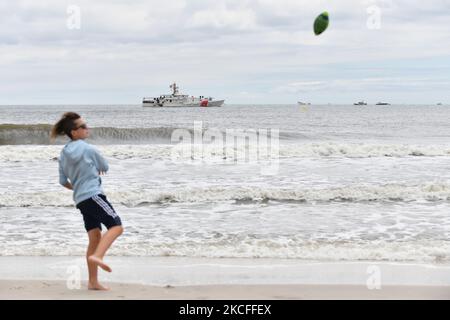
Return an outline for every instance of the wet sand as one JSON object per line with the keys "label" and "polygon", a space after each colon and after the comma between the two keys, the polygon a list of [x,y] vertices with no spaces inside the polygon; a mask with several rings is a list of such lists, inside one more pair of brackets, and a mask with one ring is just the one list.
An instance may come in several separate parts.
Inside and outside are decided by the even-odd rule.
{"label": "wet sand", "polygon": [[0,299],[4,300],[13,299],[27,300],[31,299],[46,300],[103,300],[107,299],[118,300],[136,299],[141,300],[208,300],[212,299],[231,300],[281,300],[322,299],[352,300],[405,299],[450,299],[450,286],[388,286],[371,290],[364,286],[350,285],[216,285],[194,286],[151,286],[135,284],[113,283],[106,284],[111,287],[111,291],[91,291],[86,289],[86,283],[82,283],[81,289],[69,289],[65,281],[13,280],[0,280]]}

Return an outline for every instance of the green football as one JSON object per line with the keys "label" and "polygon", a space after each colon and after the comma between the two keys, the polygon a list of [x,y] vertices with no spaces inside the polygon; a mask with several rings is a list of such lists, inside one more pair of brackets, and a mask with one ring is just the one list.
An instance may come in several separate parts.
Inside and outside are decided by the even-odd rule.
{"label": "green football", "polygon": [[319,35],[324,32],[327,28],[329,24],[329,17],[328,12],[323,12],[315,19],[314,26],[314,31],[315,35]]}

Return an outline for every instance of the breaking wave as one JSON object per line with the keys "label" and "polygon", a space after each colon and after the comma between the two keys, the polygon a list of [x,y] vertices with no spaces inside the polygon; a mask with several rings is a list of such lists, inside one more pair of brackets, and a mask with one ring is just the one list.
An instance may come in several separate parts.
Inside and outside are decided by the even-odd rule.
{"label": "breaking wave", "polygon": [[[126,128],[104,127],[90,128],[91,135],[89,140],[98,143],[112,144],[117,143],[155,143],[170,142],[172,133],[176,128],[166,127],[144,128]],[[52,144],[49,137],[52,125],[46,124],[2,124],[0,127],[0,145],[47,145]],[[68,140],[64,138],[58,138],[56,143],[61,144]]]}
{"label": "breaking wave", "polygon": [[[194,131],[192,128],[174,127],[133,128],[101,127],[92,127],[90,131],[89,141],[100,144],[134,144],[171,143],[172,134],[179,129],[185,130],[193,136]],[[52,125],[48,124],[0,124],[0,145],[48,145],[53,144],[49,138]],[[305,136],[287,132],[279,135],[280,139],[292,140],[295,137],[300,138]],[[210,128],[224,136],[227,130]],[[58,138],[56,142],[58,145],[66,142],[67,138]],[[254,132],[250,130],[237,131],[240,132]],[[204,127],[203,131],[208,130]]]}
{"label": "breaking wave", "polygon": [[[249,237],[232,237],[225,235],[218,235],[217,239],[209,239],[201,238],[194,240],[183,239],[179,241],[164,238],[160,239],[150,238],[146,241],[137,243],[132,239],[123,238],[111,250],[108,254],[114,256],[188,257],[219,258],[271,258],[329,262],[338,261],[372,261],[446,263],[450,261],[450,245],[448,241],[429,240],[425,241],[395,242],[369,242],[361,243],[326,240],[320,241],[305,241],[293,239],[289,237],[281,237],[277,239],[256,239]],[[76,244],[72,242],[63,244],[53,238],[45,241],[24,246],[15,246],[8,243],[0,243],[0,256],[83,256],[85,252],[85,244]]]}
{"label": "breaking wave", "polygon": [[[349,186],[317,189],[254,187],[225,187],[215,186],[194,188],[190,187],[165,189],[153,189],[105,190],[112,202],[128,207],[135,207],[155,204],[174,203],[192,203],[230,201],[238,203],[255,202],[296,202],[300,203],[317,202],[408,202],[425,201],[429,202],[450,201],[450,184],[431,183],[414,186],[409,186],[398,184],[393,184],[369,186]],[[4,193],[0,195],[0,207],[68,207],[73,206],[73,201],[68,193],[57,191],[47,192]]]}
{"label": "breaking wave", "polygon": [[[258,161],[269,157],[292,158],[319,158],[330,157],[353,158],[397,157],[429,157],[450,156],[450,146],[426,145],[384,144],[350,143],[320,142],[313,143],[280,144],[277,152],[273,153],[269,152],[264,155],[258,150]],[[120,160],[131,159],[176,160],[191,160],[191,155],[179,148],[177,149],[175,144],[147,144],[145,145],[98,145],[98,149],[108,158],[112,158]],[[22,145],[18,146],[4,145],[0,147],[0,161],[11,162],[57,160],[62,146],[36,145]],[[194,157],[198,160],[234,160],[233,157],[245,157],[248,153],[248,146],[225,146],[221,147],[212,145],[193,145],[191,149],[194,155],[202,154],[200,149],[203,149],[203,158]]]}

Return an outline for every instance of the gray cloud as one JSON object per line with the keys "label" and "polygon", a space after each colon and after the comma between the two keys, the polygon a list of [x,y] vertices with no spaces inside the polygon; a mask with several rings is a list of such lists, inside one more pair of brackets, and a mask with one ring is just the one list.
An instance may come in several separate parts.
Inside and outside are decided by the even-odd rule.
{"label": "gray cloud", "polygon": [[[1,102],[22,101],[22,92],[34,92],[33,97],[47,97],[54,94],[53,100],[77,97],[82,102],[98,101],[121,102],[139,101],[141,95],[158,94],[172,81],[177,80],[192,90],[205,90],[214,95],[228,94],[233,97],[269,100],[271,92],[283,93],[285,101],[293,99],[297,91],[281,90],[293,83],[302,83],[311,92],[325,91],[330,95],[337,94],[346,85],[339,82],[352,66],[364,73],[357,77],[349,75],[354,86],[361,78],[377,77],[385,71],[382,66],[390,61],[414,59],[416,61],[441,58],[441,69],[450,62],[440,57],[450,57],[450,30],[445,26],[449,16],[449,1],[438,0],[425,2],[416,0],[369,1],[347,0],[337,1],[271,0],[188,0],[155,1],[133,0],[129,1],[83,0],[67,2],[54,0],[0,1],[0,86]],[[331,21],[329,30],[318,38],[312,34],[312,24],[315,17],[324,10],[330,11]],[[79,5],[82,13],[81,30],[70,30],[66,28],[68,3]],[[368,15],[365,9],[374,4],[382,9],[381,30],[369,30],[366,25]],[[413,87],[413,80],[422,77],[425,71],[421,68],[413,72],[404,68],[389,76],[404,80],[402,88]],[[366,81],[359,89],[389,90],[389,87]],[[444,79],[433,82],[431,78],[427,90],[441,90]],[[367,64],[379,64],[381,70],[366,68]]]}

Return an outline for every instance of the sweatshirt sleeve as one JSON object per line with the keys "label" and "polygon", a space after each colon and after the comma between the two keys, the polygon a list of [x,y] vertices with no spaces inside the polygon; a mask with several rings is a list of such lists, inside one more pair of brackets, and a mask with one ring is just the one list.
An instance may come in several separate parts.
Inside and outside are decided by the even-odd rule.
{"label": "sweatshirt sleeve", "polygon": [[57,161],[59,162],[59,183],[64,186],[65,185],[68,183],[68,179],[64,173],[63,168],[61,162],[61,160]]}
{"label": "sweatshirt sleeve", "polygon": [[98,171],[103,171],[105,172],[109,170],[109,166],[105,158],[101,155],[99,151],[94,148],[92,148],[92,152],[93,158],[94,163]]}

